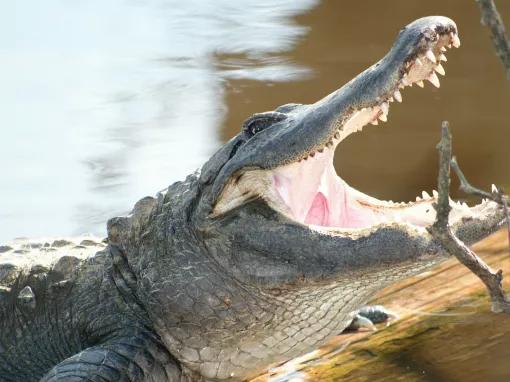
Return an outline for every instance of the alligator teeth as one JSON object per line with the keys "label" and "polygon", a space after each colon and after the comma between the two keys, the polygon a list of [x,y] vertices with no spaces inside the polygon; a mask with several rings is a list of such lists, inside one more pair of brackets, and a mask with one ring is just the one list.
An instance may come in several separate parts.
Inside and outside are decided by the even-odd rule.
{"label": "alligator teeth", "polygon": [[436,190],[434,190],[432,191],[433,197],[437,199],[438,197],[438,191]]}
{"label": "alligator teeth", "polygon": [[452,45],[457,48],[461,45],[459,37],[455,33],[451,32],[450,35],[450,36],[452,40]]}
{"label": "alligator teeth", "polygon": [[380,106],[382,111],[384,115],[388,114],[389,110],[389,103],[387,102],[383,102]]}
{"label": "alligator teeth", "polygon": [[436,63],[436,58],[433,52],[429,49],[428,51],[427,49],[426,56],[427,58],[434,63]]}
{"label": "alligator teeth", "polygon": [[378,121],[379,120],[375,119],[369,122],[373,125],[378,125]]}
{"label": "alligator teeth", "polygon": [[409,86],[410,84],[407,78],[407,73],[404,73],[404,74],[401,81],[403,82],[401,83],[405,86]]}
{"label": "alligator teeth", "polygon": [[435,73],[436,72],[432,72],[428,78],[428,79],[435,87],[439,88],[440,86],[440,84],[439,79]]}
{"label": "alligator teeth", "polygon": [[443,76],[445,75],[445,71],[442,65],[439,63],[434,69],[435,71]]}
{"label": "alligator teeth", "polygon": [[388,100],[390,103],[395,101],[394,100],[394,99],[391,95]]}
{"label": "alligator teeth", "polygon": [[440,58],[440,61],[442,61],[446,62],[447,60],[446,56],[443,54],[441,54],[439,58]]}
{"label": "alligator teeth", "polygon": [[399,90],[398,89],[396,90],[395,91],[393,95],[396,101],[400,103],[402,102],[402,96]]}
{"label": "alligator teeth", "polygon": [[491,191],[494,193],[498,193],[498,190],[496,186],[494,185],[496,184],[492,184],[491,187]]}
{"label": "alligator teeth", "polygon": [[386,122],[387,122],[387,115],[383,113],[378,116],[378,117],[381,121]]}
{"label": "alligator teeth", "polygon": [[419,58],[416,58],[415,63],[419,66],[423,66],[423,64]]}
{"label": "alligator teeth", "polygon": [[422,197],[423,199],[427,199],[431,198],[429,194],[425,191],[422,191]]}
{"label": "alligator teeth", "polygon": [[416,82],[418,86],[420,86],[422,89],[424,86],[424,84],[422,80]]}
{"label": "alligator teeth", "polygon": [[418,196],[417,195],[416,200],[417,202],[423,200]]}
{"label": "alligator teeth", "polygon": [[446,52],[447,50],[443,45],[440,49],[441,52]]}

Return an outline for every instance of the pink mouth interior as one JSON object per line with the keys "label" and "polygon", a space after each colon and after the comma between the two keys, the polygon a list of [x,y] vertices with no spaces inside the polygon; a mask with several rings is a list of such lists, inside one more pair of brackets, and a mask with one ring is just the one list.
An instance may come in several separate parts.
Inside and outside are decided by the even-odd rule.
{"label": "pink mouth interior", "polygon": [[293,219],[306,224],[320,226],[351,228],[368,227],[385,219],[375,208],[370,208],[362,201],[370,202],[372,198],[350,187],[337,175],[333,166],[333,159],[334,151],[326,148],[323,153],[316,153],[315,157],[285,166],[275,170],[273,176],[274,187],[289,210]]}
{"label": "pink mouth interior", "polygon": [[[435,211],[431,204],[437,199],[424,192],[422,198],[418,197],[416,202],[402,203],[396,203],[380,200],[363,193],[350,186],[336,174],[333,164],[334,148],[325,148],[323,152],[304,160],[280,167],[272,171],[272,177],[273,187],[284,208],[284,212],[292,219],[304,224],[311,226],[333,228],[365,228],[383,223],[401,222],[420,227],[424,227],[432,224],[435,218]],[[452,217],[465,215],[470,212],[467,205],[452,203]]]}

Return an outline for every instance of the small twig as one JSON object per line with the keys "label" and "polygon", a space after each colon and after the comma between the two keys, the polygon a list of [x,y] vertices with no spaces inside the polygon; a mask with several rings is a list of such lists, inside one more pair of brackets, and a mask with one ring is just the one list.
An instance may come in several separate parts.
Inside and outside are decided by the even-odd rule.
{"label": "small twig", "polygon": [[447,230],[449,213],[451,209],[449,202],[450,172],[451,146],[451,135],[449,129],[449,125],[448,121],[442,121],[441,140],[436,147],[439,152],[439,164],[438,187],[438,203],[433,205],[436,210],[436,220],[434,224],[438,230]]}
{"label": "small twig", "polygon": [[465,193],[468,194],[491,200],[503,206],[504,216],[505,214],[508,233],[508,239],[509,251],[510,249],[510,215],[508,207],[508,196],[505,194],[503,189],[492,185],[492,192],[490,193],[479,189],[471,185],[467,180],[460,168],[455,157],[451,158],[451,167],[455,172],[459,179],[460,183],[459,189]]}
{"label": "small twig", "polygon": [[488,26],[491,32],[491,37],[497,54],[505,67],[508,79],[510,79],[510,43],[507,37],[505,27],[500,15],[496,8],[493,0],[476,0],[480,8],[482,17],[481,20],[482,24]]}
{"label": "small twig", "polygon": [[[502,287],[502,270],[495,272],[481,259],[453,234],[448,223],[448,217],[450,209],[449,202],[450,169],[451,159],[451,136],[448,121],[442,122],[442,135],[441,140],[437,147],[439,152],[439,157],[440,161],[439,165],[438,186],[438,202],[433,204],[436,211],[436,221],[427,229],[431,234],[449,253],[454,255],[457,259],[475,274],[484,283],[488,290],[492,301],[492,310],[495,312],[505,312],[510,313],[510,303]],[[466,180],[465,184],[470,185]],[[459,168],[459,173],[463,175]]]}

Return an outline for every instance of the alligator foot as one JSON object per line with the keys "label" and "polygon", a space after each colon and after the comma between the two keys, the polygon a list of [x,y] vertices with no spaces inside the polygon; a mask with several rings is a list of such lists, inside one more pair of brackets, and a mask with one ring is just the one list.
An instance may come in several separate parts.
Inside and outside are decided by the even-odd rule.
{"label": "alligator foot", "polygon": [[40,382],[88,382],[93,381],[114,382],[119,380],[136,382],[149,381],[162,381],[175,382],[188,381],[177,361],[166,351],[154,334],[141,330],[133,330],[133,332],[110,340],[106,342],[86,349],[58,364],[42,378]]}
{"label": "alligator foot", "polygon": [[388,310],[380,305],[369,305],[361,308],[357,313],[355,317],[345,331],[357,331],[363,328],[373,331],[377,330],[375,324],[384,323],[388,326],[399,317],[396,314]]}

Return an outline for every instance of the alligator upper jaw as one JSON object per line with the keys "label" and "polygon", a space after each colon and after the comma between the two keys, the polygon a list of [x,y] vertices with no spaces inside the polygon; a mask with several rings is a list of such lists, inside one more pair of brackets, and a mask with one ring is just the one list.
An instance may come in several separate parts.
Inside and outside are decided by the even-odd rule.
{"label": "alligator upper jaw", "polygon": [[[342,88],[312,106],[314,112],[307,115],[315,116],[321,108],[345,108],[346,98],[352,106],[336,120],[327,140],[323,139],[324,127],[317,127],[320,142],[314,142],[290,163],[268,169],[245,167],[228,181],[215,206],[213,216],[221,215],[255,198],[262,198],[275,210],[295,221],[316,229],[349,229],[366,228],[385,223],[402,222],[418,227],[428,226],[435,220],[435,211],[432,205],[436,197],[425,193],[414,202],[400,203],[379,200],[363,193],[350,186],[336,174],[333,164],[334,153],[338,144],[349,135],[361,131],[365,125],[386,122],[391,102],[402,102],[401,89],[416,84],[423,88],[423,80],[429,80],[436,88],[440,86],[436,72],[445,75],[441,62],[445,61],[447,48],[460,46],[455,24],[447,18],[430,18],[446,22],[438,28],[431,22],[432,26],[422,30],[420,39],[404,55],[398,41],[385,58]],[[370,95],[365,97],[352,97],[351,89],[356,88],[358,94],[361,86],[380,81],[383,76],[383,91],[375,95],[369,90]],[[476,211],[466,205],[452,202],[452,220],[456,220],[473,215]],[[430,32],[439,29],[433,39],[427,39],[426,33]],[[404,69],[386,69],[392,63]]]}

